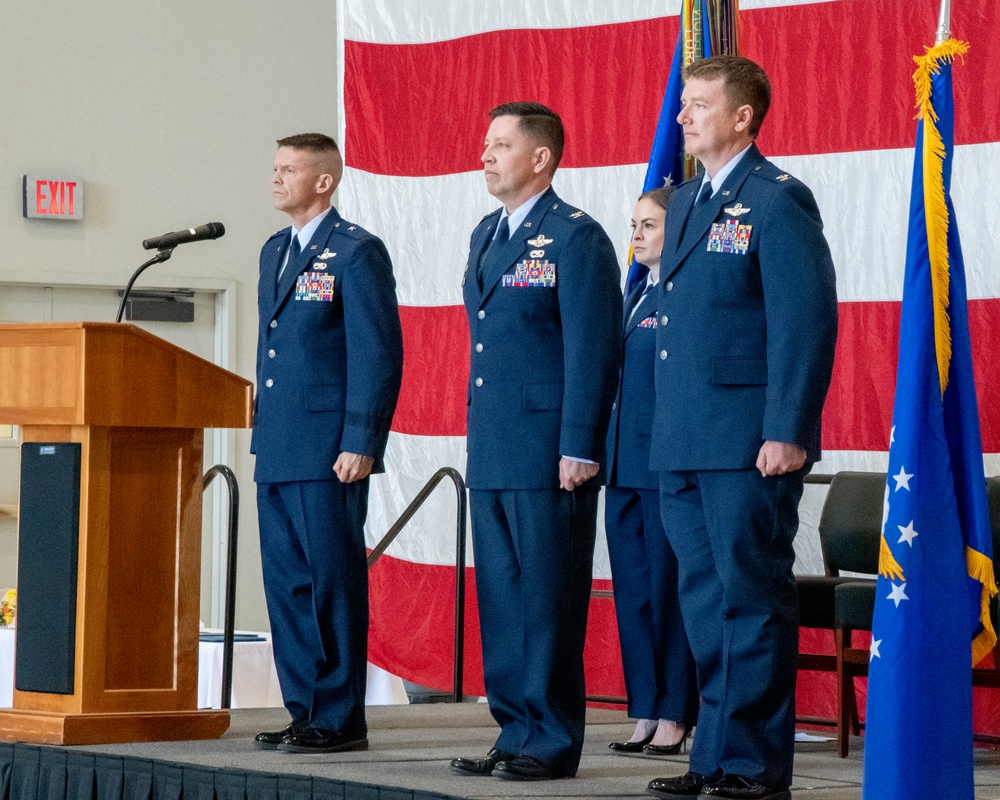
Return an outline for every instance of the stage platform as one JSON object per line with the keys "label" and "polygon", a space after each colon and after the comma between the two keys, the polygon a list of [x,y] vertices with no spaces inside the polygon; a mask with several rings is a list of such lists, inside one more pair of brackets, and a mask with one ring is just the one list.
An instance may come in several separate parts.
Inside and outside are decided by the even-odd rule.
{"label": "stage platform", "polygon": [[[490,747],[497,732],[484,703],[369,707],[370,749],[365,752],[311,756],[256,750],[251,741],[257,731],[282,727],[288,720],[281,709],[241,709],[233,711],[231,727],[221,740],[54,748],[23,745],[0,745],[1,800],[292,800],[448,800],[452,798],[558,798],[562,800],[644,797],[645,786],[653,777],[683,774],[687,767],[686,755],[659,759],[611,755],[607,742],[627,737],[632,729],[623,712],[599,709],[590,711],[582,764],[577,778],[535,783],[508,782],[490,778],[452,776],[447,763],[457,755],[480,756]],[[838,759],[834,741],[797,744],[793,800],[861,800],[862,740],[854,739],[849,759]],[[979,748],[976,752],[976,799],[1000,798],[1000,752]]]}

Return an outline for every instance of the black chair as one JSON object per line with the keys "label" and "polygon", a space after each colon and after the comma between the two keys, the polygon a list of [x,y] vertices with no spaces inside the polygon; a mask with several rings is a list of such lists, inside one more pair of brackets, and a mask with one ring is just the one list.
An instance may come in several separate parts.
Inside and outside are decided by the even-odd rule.
{"label": "black chair", "polygon": [[799,600],[800,626],[830,630],[834,632],[835,654],[799,654],[798,669],[836,672],[838,676],[837,718],[833,719],[810,717],[798,717],[799,722],[837,726],[838,752],[845,757],[849,726],[857,734],[861,732],[855,695],[841,690],[845,683],[842,677],[845,647],[850,645],[850,632],[838,627],[836,616],[836,597],[840,587],[854,585],[869,586],[874,599],[875,580],[849,576],[842,573],[876,575],[878,564],[883,506],[886,484],[886,473],[854,472],[843,471],[833,476],[823,507],[818,527],[825,571],[823,576],[797,576],[796,581]]}
{"label": "black chair", "polygon": [[[870,653],[868,648],[855,648],[850,645],[853,630],[871,630],[876,598],[874,582],[849,581],[835,588],[835,607],[834,611],[835,639],[838,656],[838,753],[842,758],[848,755],[847,705],[855,709],[854,723],[856,721],[856,699],[854,678],[867,676]],[[987,501],[992,537],[994,575],[998,574],[1000,563],[1000,477],[991,477],[986,480]],[[1000,688],[1000,649],[995,646],[992,652],[992,665],[972,668],[973,686]],[[998,597],[991,600],[990,613],[994,631],[998,631]],[[981,740],[997,743],[1000,739],[993,736],[980,736]],[[851,726],[855,734],[860,734],[860,727],[855,724]]]}

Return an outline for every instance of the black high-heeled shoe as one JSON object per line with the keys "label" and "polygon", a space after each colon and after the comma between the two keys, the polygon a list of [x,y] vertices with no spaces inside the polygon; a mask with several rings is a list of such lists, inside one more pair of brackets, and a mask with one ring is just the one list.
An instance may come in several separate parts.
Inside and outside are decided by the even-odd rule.
{"label": "black high-heeled shoe", "polygon": [[655,734],[655,730],[642,740],[631,742],[611,742],[608,746],[614,753],[642,753],[645,747],[649,746],[652,739]]}
{"label": "black high-heeled shoe", "polygon": [[682,752],[686,752],[686,747],[687,741],[691,734],[694,726],[691,724],[686,725],[681,738],[678,742],[670,745],[655,745],[651,743],[651,736],[650,743],[645,744],[642,749],[642,753],[646,755],[657,756],[677,755]]}

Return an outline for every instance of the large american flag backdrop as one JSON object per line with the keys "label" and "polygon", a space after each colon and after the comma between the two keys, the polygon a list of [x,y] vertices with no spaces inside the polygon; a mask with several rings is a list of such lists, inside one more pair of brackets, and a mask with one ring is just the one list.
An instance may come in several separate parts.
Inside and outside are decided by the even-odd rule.
{"label": "large american flag backdrop", "polygon": [[[342,213],[383,237],[395,265],[405,345],[404,385],[388,446],[387,474],[373,480],[368,545],[373,546],[435,470],[446,464],[464,471],[466,395],[469,342],[460,289],[472,227],[497,204],[486,192],[479,161],[489,108],[518,98],[541,101],[559,111],[567,128],[567,149],[554,183],[561,196],[598,218],[626,258],[632,205],[641,188],[677,33],[680,3],[643,0],[433,0],[337,0],[342,83],[340,136],[347,167],[339,198]],[[757,141],[765,154],[813,188],[823,215],[838,274],[840,329],[835,370],[824,416],[824,458],[814,471],[885,470],[894,386],[909,190],[915,133],[911,57],[933,42],[939,0],[820,1],[742,0],[740,16],[741,53],[763,64],[774,85],[773,105]],[[963,67],[955,70],[955,166],[953,194],[966,257],[973,348],[987,473],[1000,472],[1000,371],[991,352],[992,337],[1000,327],[1000,108],[1000,75],[994,66],[1000,50],[1000,7],[992,0],[953,2],[952,35],[972,43]],[[440,488],[371,572],[371,660],[414,682],[445,689],[451,685],[455,502],[453,493]],[[588,689],[593,694],[624,695],[612,600],[593,600],[587,651]],[[815,524],[825,489],[808,486],[797,544],[799,572],[823,571]],[[470,558],[465,683],[467,693],[482,693],[481,661]],[[832,714],[834,700],[830,676],[800,677],[799,713]],[[594,586],[608,588],[610,576],[603,533],[599,531]],[[831,647],[824,635],[803,631],[803,649]],[[979,708],[979,726],[997,724]]]}

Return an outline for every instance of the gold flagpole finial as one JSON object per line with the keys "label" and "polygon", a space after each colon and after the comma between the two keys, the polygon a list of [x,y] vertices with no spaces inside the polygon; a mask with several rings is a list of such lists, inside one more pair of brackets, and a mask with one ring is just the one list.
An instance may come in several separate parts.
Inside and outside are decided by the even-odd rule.
{"label": "gold flagpole finial", "polygon": [[936,43],[939,44],[949,39],[951,35],[950,26],[950,0],[941,0],[941,4],[939,16],[939,21],[936,36]]}

